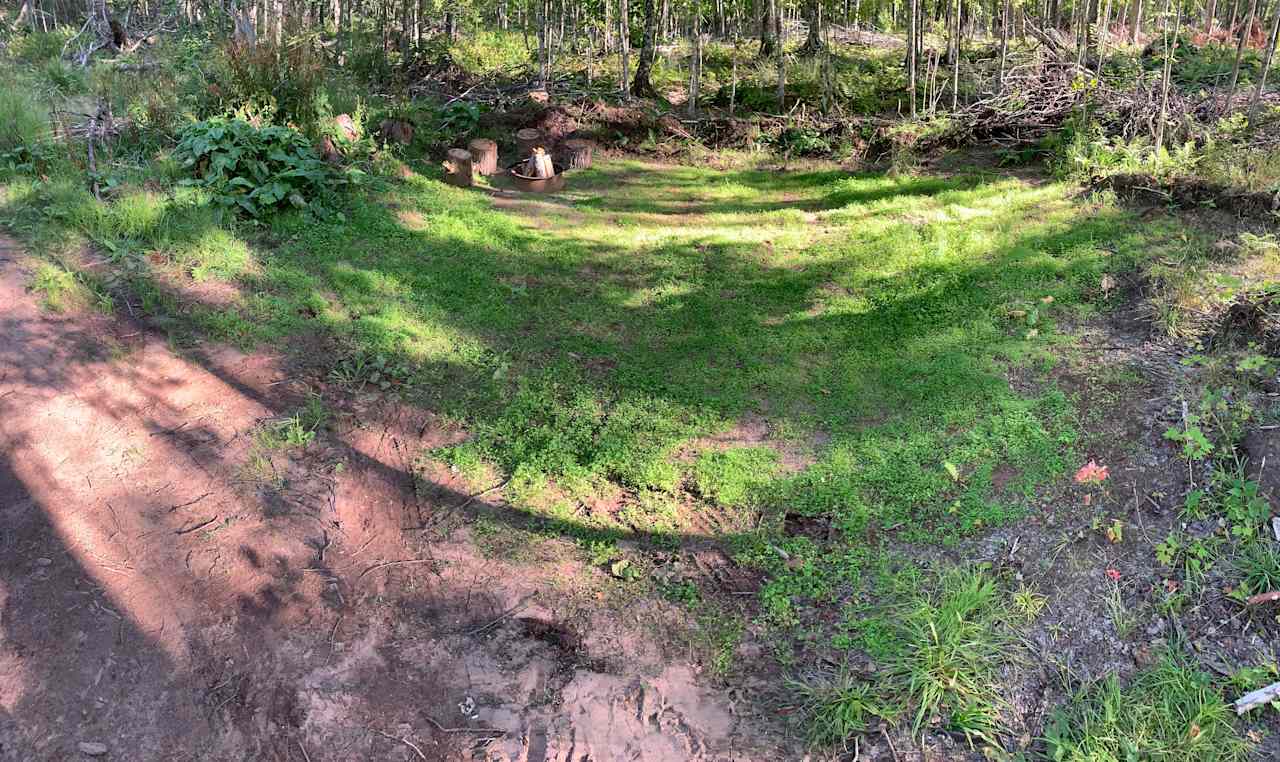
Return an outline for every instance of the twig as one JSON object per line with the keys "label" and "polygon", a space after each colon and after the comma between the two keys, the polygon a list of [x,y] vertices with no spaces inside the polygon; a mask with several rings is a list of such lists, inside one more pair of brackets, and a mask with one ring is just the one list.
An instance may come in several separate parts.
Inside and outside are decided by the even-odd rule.
{"label": "twig", "polygon": [[397,566],[427,563],[433,563],[435,559],[411,559],[392,561],[376,564],[366,569],[357,579],[358,582],[365,577],[369,573],[380,569]]}
{"label": "twig", "polygon": [[445,727],[428,715],[424,715],[429,722],[440,732],[449,734],[470,733],[497,735],[506,735],[506,731],[494,728],[447,727]]}
{"label": "twig", "polygon": [[295,739],[298,746],[300,750],[303,754],[305,762],[311,762],[311,759],[305,747],[300,739]]}
{"label": "twig", "polygon": [[190,506],[195,504],[210,496],[212,492],[207,492],[197,497],[184,503],[171,506],[168,512],[173,512],[178,509]]}
{"label": "twig", "polygon": [[464,501],[453,508],[453,510],[457,510],[464,508],[477,499],[504,487],[511,481],[510,477],[500,483],[479,492],[472,494]]}
{"label": "twig", "polygon": [[418,746],[414,744],[406,738],[397,737],[374,728],[369,728],[370,731],[384,737],[404,744],[413,750],[419,758],[425,761],[428,759]]}
{"label": "twig", "polygon": [[899,757],[891,738],[888,733],[886,726],[882,725],[881,726],[880,730],[888,745],[895,762],[899,762]]}
{"label": "twig", "polygon": [[187,534],[198,530],[211,524],[219,518],[218,514],[204,521],[192,526],[175,530],[173,534],[180,535]]}
{"label": "twig", "polygon": [[536,593],[531,593],[520,600],[512,607],[503,612],[499,617],[484,625],[475,628],[465,633],[466,636],[471,637],[482,633],[495,626],[521,609],[532,598],[536,596]]}

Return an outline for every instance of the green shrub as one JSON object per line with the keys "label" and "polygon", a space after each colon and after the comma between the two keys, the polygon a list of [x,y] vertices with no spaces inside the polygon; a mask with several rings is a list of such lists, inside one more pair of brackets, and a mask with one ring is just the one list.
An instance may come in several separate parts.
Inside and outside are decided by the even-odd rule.
{"label": "green shrub", "polygon": [[59,58],[52,58],[45,62],[41,68],[41,72],[52,88],[61,95],[74,95],[86,92],[88,87],[87,79],[83,70]]}
{"label": "green shrub", "polygon": [[59,28],[49,32],[32,31],[17,37],[11,42],[11,50],[15,59],[23,63],[36,64],[60,57],[64,45],[73,33],[69,28]]}
{"label": "green shrub", "polygon": [[187,167],[194,171],[196,177],[183,182],[208,188],[216,202],[227,208],[238,208],[254,217],[287,205],[303,208],[326,197],[333,188],[348,183],[348,175],[339,174],[321,160],[305,137],[289,128],[272,125],[257,127],[242,119],[219,117],[192,124],[183,130],[175,155]]}
{"label": "green shrub", "polygon": [[513,32],[491,31],[479,31],[462,36],[448,48],[448,53],[453,62],[470,74],[482,77],[501,74],[511,75],[529,68],[531,64],[530,54],[521,36]]}
{"label": "green shrub", "polygon": [[210,86],[210,94],[232,110],[241,110],[258,114],[270,121],[292,124],[307,130],[316,122],[318,97],[325,77],[323,61],[313,53],[307,41],[279,45],[263,40],[252,48],[234,43],[228,45],[223,52],[226,82]]}
{"label": "green shrub", "polygon": [[22,151],[30,152],[43,143],[48,133],[47,112],[30,93],[18,87],[6,87],[0,88],[0,131],[0,156],[12,155]]}

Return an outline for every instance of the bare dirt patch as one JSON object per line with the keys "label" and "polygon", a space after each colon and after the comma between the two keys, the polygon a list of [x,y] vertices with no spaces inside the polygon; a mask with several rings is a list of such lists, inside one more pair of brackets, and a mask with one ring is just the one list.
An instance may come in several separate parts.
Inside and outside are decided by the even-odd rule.
{"label": "bare dirt patch", "polygon": [[[450,510],[469,500],[464,486],[443,480],[425,485],[413,465],[417,452],[461,436],[429,413],[377,397],[332,400],[333,422],[306,448],[262,450],[262,428],[290,414],[309,388],[278,357],[215,348],[179,358],[147,326],[94,313],[50,314],[40,309],[14,245],[0,244],[0,569],[0,760],[78,759],[82,744],[105,744],[107,759],[417,760],[748,759],[793,758],[772,720],[745,703],[733,703],[717,684],[662,639],[666,604],[642,598],[618,602],[600,591],[601,571],[571,561],[527,566],[479,554],[466,517]],[[519,521],[498,501],[481,505],[491,522]]]}

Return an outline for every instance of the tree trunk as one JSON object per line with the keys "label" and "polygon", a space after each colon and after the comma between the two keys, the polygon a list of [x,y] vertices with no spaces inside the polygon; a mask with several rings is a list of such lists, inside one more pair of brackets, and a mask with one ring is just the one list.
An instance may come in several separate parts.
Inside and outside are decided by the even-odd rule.
{"label": "tree trunk", "polygon": [[1011,0],[1004,0],[1001,24],[1000,47],[997,92],[1003,92],[1005,70],[1006,72],[1010,20],[1011,22]]}
{"label": "tree trunk", "polygon": [[778,76],[777,85],[777,98],[779,113],[785,113],[786,58],[785,51],[785,37],[783,29],[783,15],[781,6],[775,8],[774,18],[777,43],[776,48]]}
{"label": "tree trunk", "polygon": [[1268,43],[1261,72],[1250,104],[1249,117],[1253,119],[1265,88],[1267,76],[1272,65],[1277,44],[1280,34],[1280,6],[1275,9],[1275,19]]}
{"label": "tree trunk", "polygon": [[638,58],[635,76],[632,85],[632,92],[636,95],[644,97],[655,97],[656,93],[650,81],[650,76],[656,53],[656,39],[658,19],[658,10],[656,6],[656,0],[645,0],[645,15],[641,49]]}
{"label": "tree trunk", "polygon": [[776,55],[777,39],[777,9],[775,4],[778,0],[761,0],[763,6],[762,10],[761,23],[759,58],[764,61]]}
{"label": "tree trunk", "polygon": [[908,41],[905,65],[907,70],[909,102],[909,115],[914,119],[917,114],[917,46],[915,42],[916,36],[917,12],[919,0],[910,0],[909,4],[908,27],[907,37]]}
{"label": "tree trunk", "polygon": [[1177,10],[1177,15],[1171,43],[1166,30],[1165,61],[1162,77],[1162,88],[1161,101],[1156,128],[1155,143],[1155,151],[1158,158],[1163,145],[1168,107],[1168,95],[1170,87],[1172,63],[1176,51],[1181,22],[1181,3]]}
{"label": "tree trunk", "polygon": [[1142,22],[1143,0],[1132,0],[1132,11],[1130,15],[1129,42],[1131,45],[1136,44]]}
{"label": "tree trunk", "polygon": [[1226,100],[1225,111],[1230,113],[1238,82],[1238,77],[1244,49],[1250,31],[1253,25],[1253,21],[1257,8],[1257,0],[1251,0],[1249,8],[1244,25],[1240,32],[1234,63]]}
{"label": "tree trunk", "polygon": [[808,29],[807,39],[801,51],[803,56],[814,56],[823,51],[822,26],[822,5],[821,0],[808,0],[805,6]]}
{"label": "tree trunk", "polygon": [[[629,77],[630,57],[629,1],[630,0],[619,0],[618,13],[618,40],[620,59],[620,88],[623,99],[631,98],[631,89]],[[651,7],[654,0],[647,0]],[[645,78],[647,83],[648,72],[645,71]]]}
{"label": "tree trunk", "polygon": [[961,32],[961,20],[962,0],[956,0],[955,6],[953,38],[954,42],[953,59],[952,100],[952,111],[958,111],[959,68],[959,64],[961,52],[961,42],[959,36]]}
{"label": "tree trunk", "polygon": [[702,62],[702,44],[701,11],[694,9],[691,27],[692,54],[691,59],[689,93],[687,106],[690,119],[697,115],[697,107],[700,91],[701,68]]}

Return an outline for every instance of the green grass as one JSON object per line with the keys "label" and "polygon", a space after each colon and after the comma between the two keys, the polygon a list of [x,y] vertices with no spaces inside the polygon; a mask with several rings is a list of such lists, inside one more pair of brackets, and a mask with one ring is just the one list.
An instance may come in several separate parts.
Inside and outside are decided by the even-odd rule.
{"label": "green grass", "polygon": [[[834,517],[849,534],[867,526],[900,527],[907,536],[953,538],[1016,518],[1023,495],[1065,471],[1078,436],[1071,401],[1048,380],[1031,396],[1011,390],[1005,375],[1018,367],[1041,376],[1053,366],[1056,345],[1070,340],[1055,325],[1095,313],[1094,288],[1102,271],[1133,266],[1162,234],[1159,224],[1139,232],[1125,211],[1069,198],[1065,187],[983,176],[895,178],[837,172],[726,172],[617,163],[579,174],[567,199],[528,203],[514,215],[493,210],[484,198],[422,179],[355,198],[340,219],[288,214],[266,228],[218,227],[193,193],[128,192],[101,206],[76,187],[14,184],[7,210],[39,227],[58,222],[82,235],[198,278],[229,279],[242,293],[229,309],[186,302],[144,277],[137,284],[151,308],[180,318],[197,334],[251,346],[319,332],[352,356],[379,357],[404,371],[385,385],[465,422],[472,435],[466,453],[538,482],[609,480],[631,490],[692,491],[712,503],[784,505],[801,514]],[[682,448],[729,430],[747,414],[764,418],[775,440],[742,451],[702,445],[689,462],[674,457]],[[797,472],[777,472],[764,448],[775,444],[815,452],[816,463]],[[1019,473],[1003,499],[992,495],[991,475],[1002,464]]]}
{"label": "green grass", "polygon": [[1129,686],[1124,686],[1112,675],[1097,685],[1080,693],[1070,707],[1056,714],[1047,731],[1049,758],[1057,762],[1125,762],[1135,759],[1170,762],[1195,759],[1199,762],[1229,762],[1246,759],[1247,747],[1233,727],[1233,712],[1209,676],[1189,665],[1171,653],[1160,665],[1142,674]]}

